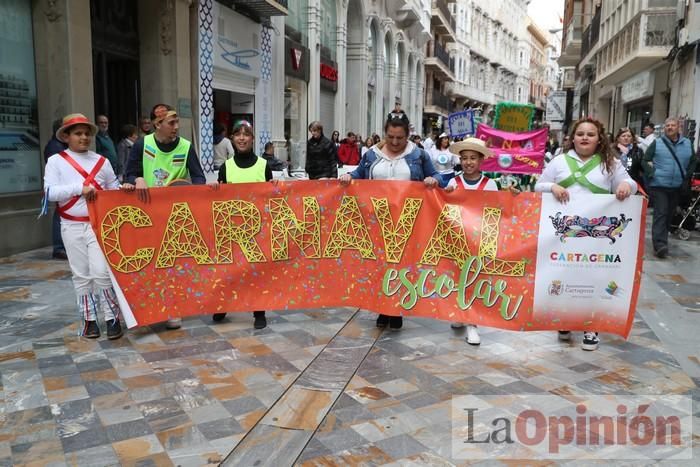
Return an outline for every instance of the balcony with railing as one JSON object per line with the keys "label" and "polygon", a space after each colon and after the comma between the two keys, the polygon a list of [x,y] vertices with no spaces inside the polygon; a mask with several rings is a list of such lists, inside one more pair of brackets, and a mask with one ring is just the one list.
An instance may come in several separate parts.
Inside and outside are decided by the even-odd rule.
{"label": "balcony with railing", "polygon": [[580,11],[582,2],[579,0],[574,0],[573,10],[573,14],[569,19],[568,23],[564,26],[562,42],[562,50],[558,62],[560,66],[575,66],[579,61],[581,56],[583,15]]}
{"label": "balcony with railing", "polygon": [[485,104],[494,104],[496,103],[494,94],[474,87],[466,83],[458,82],[453,82],[451,83],[447,83],[445,88],[448,96],[458,99],[466,99],[470,101],[476,101]]}
{"label": "balcony with railing", "polygon": [[456,21],[449,9],[447,0],[432,0],[431,19],[431,25],[438,34],[445,36],[445,39],[451,42],[456,42]]}
{"label": "balcony with railing", "polygon": [[243,9],[255,16],[259,18],[268,18],[274,16],[288,16],[288,0],[229,0],[223,2],[224,4],[235,5],[237,9]]}
{"label": "balcony with railing", "polygon": [[446,116],[454,110],[454,105],[448,96],[443,94],[439,89],[433,89],[431,94],[426,94],[426,100],[424,108],[424,112]]}
{"label": "balcony with railing", "polygon": [[435,73],[444,79],[451,81],[454,81],[454,72],[455,68],[454,59],[450,57],[449,52],[437,41],[432,41],[432,48],[428,42],[427,51],[428,51],[425,62],[425,67],[431,67]]}
{"label": "balcony with railing", "polygon": [[649,8],[636,16],[596,53],[597,79],[596,84],[604,85],[618,83],[633,76],[642,71],[650,68],[666,57],[673,46],[675,39],[677,18],[675,9],[661,4],[669,4],[669,0],[647,0]]}
{"label": "balcony with railing", "polygon": [[583,32],[581,44],[581,57],[584,62],[585,60],[598,42],[600,30],[601,18],[601,7],[598,6],[591,22]]}

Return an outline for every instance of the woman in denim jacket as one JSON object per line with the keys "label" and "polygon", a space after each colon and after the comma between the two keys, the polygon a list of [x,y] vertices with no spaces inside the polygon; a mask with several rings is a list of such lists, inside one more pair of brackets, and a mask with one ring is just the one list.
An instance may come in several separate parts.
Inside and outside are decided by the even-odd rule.
{"label": "woman in denim jacket", "polygon": [[[427,153],[408,140],[409,133],[408,120],[404,118],[395,118],[387,121],[385,125],[385,136],[384,141],[369,149],[363,156],[357,168],[352,172],[339,177],[341,184],[346,186],[354,179],[396,180],[407,181],[422,181],[429,189],[438,186],[437,173]],[[391,330],[399,330],[402,326],[402,317],[397,317],[380,314],[376,322],[377,327],[385,328],[387,324]]]}

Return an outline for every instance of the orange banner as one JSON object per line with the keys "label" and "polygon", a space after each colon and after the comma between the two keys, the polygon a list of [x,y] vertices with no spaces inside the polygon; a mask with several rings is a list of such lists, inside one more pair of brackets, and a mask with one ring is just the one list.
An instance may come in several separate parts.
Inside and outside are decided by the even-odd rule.
{"label": "orange banner", "polygon": [[[292,182],[222,185],[217,191],[205,185],[151,189],[151,202],[143,204],[133,193],[101,192],[90,208],[91,221],[112,269],[128,325],[145,325],[187,315],[342,306],[354,306],[389,315],[420,316],[516,330],[565,329],[591,329],[628,335],[633,313],[615,317],[588,316],[544,313],[539,318],[533,307],[542,200],[541,194],[457,190],[449,193],[412,182],[356,181],[344,188],[336,181],[296,181]],[[633,267],[639,275],[639,257]]]}

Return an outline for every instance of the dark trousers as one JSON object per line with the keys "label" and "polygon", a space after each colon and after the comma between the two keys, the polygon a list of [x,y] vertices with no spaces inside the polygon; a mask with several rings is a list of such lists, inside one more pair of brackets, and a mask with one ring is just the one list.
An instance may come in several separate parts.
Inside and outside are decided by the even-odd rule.
{"label": "dark trousers", "polygon": [[53,251],[54,253],[61,252],[65,252],[65,248],[63,242],[61,234],[60,221],[60,217],[57,209],[54,212],[52,223],[52,235]]}
{"label": "dark trousers", "polygon": [[668,235],[672,220],[678,204],[680,188],[649,187],[649,192],[653,205],[652,242],[654,250],[657,251],[662,247],[668,247]]}

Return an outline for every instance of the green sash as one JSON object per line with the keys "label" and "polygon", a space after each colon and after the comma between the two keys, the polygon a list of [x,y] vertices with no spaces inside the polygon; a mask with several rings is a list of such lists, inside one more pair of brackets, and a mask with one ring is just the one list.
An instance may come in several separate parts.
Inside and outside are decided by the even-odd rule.
{"label": "green sash", "polygon": [[571,172],[571,175],[558,183],[561,187],[568,188],[576,183],[588,189],[593,193],[598,194],[609,194],[610,190],[598,186],[589,181],[585,176],[600,165],[602,161],[601,157],[597,154],[590,158],[583,166],[579,167],[576,160],[567,154],[563,156]]}

